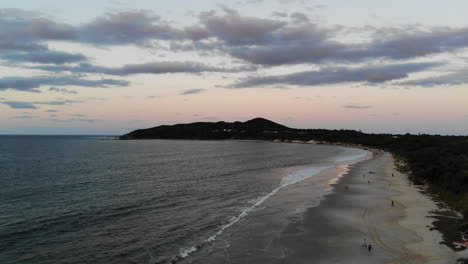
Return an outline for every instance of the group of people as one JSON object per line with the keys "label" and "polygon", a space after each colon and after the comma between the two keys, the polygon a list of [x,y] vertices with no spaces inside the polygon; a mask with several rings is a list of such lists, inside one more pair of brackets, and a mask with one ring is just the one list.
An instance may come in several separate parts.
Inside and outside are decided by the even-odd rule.
{"label": "group of people", "polygon": [[362,246],[363,247],[367,249],[369,253],[370,254],[372,250],[372,246],[371,244],[367,244],[366,242],[366,238],[364,238],[364,242]]}

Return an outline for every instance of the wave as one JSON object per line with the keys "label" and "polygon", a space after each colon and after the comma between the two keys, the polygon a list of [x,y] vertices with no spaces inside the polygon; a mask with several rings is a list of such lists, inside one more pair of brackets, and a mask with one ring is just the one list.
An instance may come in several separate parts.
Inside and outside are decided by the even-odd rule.
{"label": "wave", "polygon": [[179,249],[179,255],[169,262],[171,263],[175,263],[187,257],[200,249],[207,243],[215,241],[217,237],[221,235],[224,231],[240,221],[271,197],[277,193],[282,189],[291,185],[298,183],[311,177],[325,170],[330,169],[339,165],[342,163],[352,161],[359,161],[370,153],[366,151],[362,151],[362,153],[354,155],[339,158],[335,160],[333,165],[317,167],[312,167],[300,169],[282,178],[280,185],[268,193],[255,199],[248,201],[251,205],[243,209],[240,214],[231,218],[227,223],[220,227],[218,231],[204,240],[197,246],[191,246]]}

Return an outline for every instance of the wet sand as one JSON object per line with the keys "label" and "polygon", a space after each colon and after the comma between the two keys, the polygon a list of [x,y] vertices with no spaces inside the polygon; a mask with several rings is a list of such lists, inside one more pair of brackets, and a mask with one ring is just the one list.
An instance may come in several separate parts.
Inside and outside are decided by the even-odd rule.
{"label": "wet sand", "polygon": [[[351,166],[349,171],[339,182],[334,185],[334,192],[326,197],[319,206],[308,209],[302,222],[296,223],[291,223],[284,231],[278,242],[285,248],[285,258],[279,262],[284,263],[371,263],[457,263],[457,259],[468,256],[468,250],[456,252],[443,244],[440,232],[432,228],[433,218],[427,217],[437,208],[437,204],[414,186],[409,184],[407,176],[397,171],[394,165],[394,161],[391,155],[379,150],[376,155],[368,160]],[[364,242],[373,246],[370,253],[367,247],[363,247]]]}

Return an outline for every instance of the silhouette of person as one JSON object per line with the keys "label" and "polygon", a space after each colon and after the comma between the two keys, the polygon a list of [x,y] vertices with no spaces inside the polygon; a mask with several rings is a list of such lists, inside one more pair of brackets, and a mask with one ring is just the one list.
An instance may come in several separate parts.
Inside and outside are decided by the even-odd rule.
{"label": "silhouette of person", "polygon": [[345,189],[346,190],[348,190],[348,186],[346,184]]}
{"label": "silhouette of person", "polygon": [[372,245],[370,243],[368,246],[368,252],[370,253],[372,249]]}
{"label": "silhouette of person", "polygon": [[391,204],[391,206],[394,207],[394,201],[392,199]]}

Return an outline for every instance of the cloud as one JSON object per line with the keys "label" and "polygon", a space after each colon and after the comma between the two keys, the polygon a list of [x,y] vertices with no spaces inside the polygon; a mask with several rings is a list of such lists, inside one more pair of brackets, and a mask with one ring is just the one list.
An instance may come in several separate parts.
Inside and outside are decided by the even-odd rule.
{"label": "cloud", "polygon": [[229,45],[244,45],[255,44],[264,41],[268,34],[282,27],[286,23],[278,20],[242,16],[236,11],[231,9],[223,8],[224,15],[218,15],[215,11],[203,12],[199,15],[199,24],[184,29],[186,36],[193,40],[197,40],[214,37]]}
{"label": "cloud", "polygon": [[[455,51],[462,48],[468,47],[468,27],[457,28],[443,27],[430,27],[422,28],[413,26],[388,28],[381,29],[368,27],[360,29],[353,29],[340,26],[326,27],[320,24],[311,22],[307,14],[297,12],[290,15],[291,20],[285,20],[284,15],[272,19],[268,19],[243,16],[236,11],[224,9],[222,15],[214,11],[201,13],[197,23],[184,29],[185,37],[195,42],[192,46],[195,49],[202,47],[213,49],[255,64],[264,65],[282,65],[307,63],[346,62],[351,63],[379,59],[390,59],[394,60],[418,58],[433,54]],[[364,30],[374,33],[369,41],[361,43],[347,43],[339,40],[346,36],[347,32],[351,32],[365,34]]]}
{"label": "cloud", "polygon": [[48,19],[44,18],[34,18],[29,21],[29,31],[32,35],[42,39],[53,40],[72,40],[76,39],[76,29],[72,26],[67,24],[61,23],[57,23]]}
{"label": "cloud", "polygon": [[215,117],[204,117],[200,119],[207,120],[216,120],[219,118]]}
{"label": "cloud", "polygon": [[85,61],[88,59],[84,55],[80,54],[75,54],[64,52],[58,51],[45,50],[41,51],[37,51],[25,53],[19,53],[7,54],[0,57],[14,63],[21,62],[43,63],[47,63],[60,64],[78,62]]}
{"label": "cloud", "polygon": [[342,107],[345,107],[343,108],[356,109],[369,109],[375,107],[373,106],[368,106],[352,105],[346,105]]}
{"label": "cloud", "polygon": [[168,61],[163,61],[161,62],[156,62],[137,64],[128,64],[121,67],[106,67],[96,66],[86,63],[79,64],[78,66],[68,66],[64,65],[56,66],[47,65],[30,67],[34,69],[57,72],[62,72],[66,71],[74,73],[100,73],[109,75],[124,76],[136,74],[157,74],[180,73],[189,73],[196,74],[204,72],[235,72],[256,70],[258,68],[251,66],[246,66],[234,68],[225,68],[206,65],[202,63],[185,61],[186,62]]}
{"label": "cloud", "polygon": [[468,83],[468,71],[462,70],[461,71],[453,72],[452,73],[440,76],[430,77],[413,80],[410,80],[397,83],[397,85],[419,86],[426,87],[442,86],[449,85],[459,85]]}
{"label": "cloud", "polygon": [[185,91],[184,91],[179,94],[181,95],[185,95],[196,94],[201,93],[206,91],[206,89],[190,89]]}
{"label": "cloud", "polygon": [[[33,102],[13,101],[8,101],[0,102],[9,106],[12,108],[27,109],[35,109],[39,108],[35,105],[70,105],[74,103],[79,103],[84,101],[74,100],[54,100],[52,101],[37,101]],[[58,112],[55,110],[47,110],[44,112]]]}
{"label": "cloud", "polygon": [[70,105],[74,103],[80,103],[85,101],[77,100],[54,100],[52,101],[39,101],[33,102],[33,104],[48,105]]}
{"label": "cloud", "polygon": [[356,68],[330,67],[315,71],[306,71],[284,75],[270,76],[257,76],[244,78],[224,88],[244,88],[264,86],[288,85],[309,86],[326,85],[353,82],[376,83],[383,83],[389,81],[407,78],[409,73],[417,72],[440,65],[440,63],[408,63],[406,64],[398,64],[379,66],[372,65]]}
{"label": "cloud", "polygon": [[8,118],[11,119],[31,119],[36,117],[37,116],[26,115],[23,115],[19,116],[15,116]]}
{"label": "cloud", "polygon": [[63,23],[59,23],[43,17],[38,13],[24,11],[16,9],[0,9],[0,39],[9,41],[2,41],[4,48],[19,50],[33,50],[42,49],[46,47],[39,42],[52,40],[82,42],[86,43],[111,45],[134,44],[144,44],[146,41],[158,39],[168,39],[175,38],[177,30],[169,26],[169,23],[164,21],[158,16],[149,11],[137,10],[111,13],[107,13],[97,17],[91,21],[80,26],[75,26]]}
{"label": "cloud", "polygon": [[[109,12],[78,25],[67,24],[44,17],[38,13],[14,9],[0,9],[0,58],[12,64],[30,63],[47,65],[37,65],[32,68],[53,72],[96,73],[118,76],[126,76],[136,74],[148,74],[220,72],[235,73],[255,70],[259,67],[281,66],[299,64],[331,65],[375,62],[425,58],[431,55],[452,52],[468,47],[468,27],[456,27],[411,26],[384,28],[352,28],[344,26],[329,26],[311,21],[309,14],[296,12],[290,14],[278,12],[269,18],[246,16],[233,9],[221,5],[218,11],[201,12],[193,25],[181,27],[149,11],[135,10],[120,12]],[[212,66],[197,62],[159,62],[125,65],[121,67],[102,67],[89,64],[84,54],[50,50],[47,44],[51,41],[85,43],[98,46],[119,45],[136,45],[148,47],[159,47],[168,51],[192,51],[219,56],[228,56],[235,61],[240,58],[247,66],[232,68]],[[72,85],[92,87],[127,86],[129,82],[107,79],[98,81],[84,80],[77,77],[56,77],[74,79],[74,81],[62,79],[64,84],[45,80],[44,76],[32,77],[0,77],[0,90],[12,89],[23,91],[33,91],[41,85]],[[435,77],[412,81],[407,81],[407,85],[433,86],[466,83],[466,78],[461,73],[444,77]],[[346,41],[350,32],[364,35],[366,42],[352,43]],[[338,82],[356,81],[375,82],[372,80],[354,80],[350,75]],[[323,70],[326,74],[333,70],[342,71],[335,66],[329,66]],[[329,79],[316,77],[324,83],[335,83]],[[271,76],[264,76],[267,82]],[[299,75],[295,78],[306,79]]]}
{"label": "cloud", "polygon": [[51,87],[47,90],[50,91],[64,93],[73,94],[77,94],[77,92],[76,91],[63,88]]}
{"label": "cloud", "polygon": [[87,119],[79,118],[61,119],[57,119],[53,118],[55,119],[47,119],[50,121],[62,123],[73,122],[79,122],[94,123],[102,120],[96,119]]}
{"label": "cloud", "polygon": [[112,86],[129,86],[129,81],[109,79],[91,80],[82,79],[78,77],[74,76],[61,76],[57,77],[51,76],[36,76],[34,77],[6,77],[0,78],[0,91],[9,89],[21,91],[37,92],[36,89],[43,85],[50,85],[63,86],[70,85],[88,87],[97,87],[104,88]]}
{"label": "cloud", "polygon": [[33,103],[27,102],[8,101],[7,101],[3,102],[2,103],[7,105],[11,107],[11,108],[26,109],[37,109],[37,108]]}
{"label": "cloud", "polygon": [[140,10],[130,11],[114,13],[107,13],[99,17],[77,29],[80,41],[98,44],[107,44],[116,45],[127,44],[144,43],[147,41],[157,39],[161,39],[165,40],[175,38],[176,36],[175,32],[176,30],[169,26],[169,23],[164,21],[158,16],[148,11]]}

